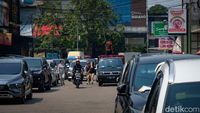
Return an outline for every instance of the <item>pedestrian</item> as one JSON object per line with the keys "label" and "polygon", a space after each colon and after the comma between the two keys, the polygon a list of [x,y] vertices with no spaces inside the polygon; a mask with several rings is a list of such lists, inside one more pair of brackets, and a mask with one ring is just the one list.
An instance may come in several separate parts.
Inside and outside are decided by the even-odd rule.
{"label": "pedestrian", "polygon": [[57,67],[58,73],[59,73],[59,77],[61,85],[61,86],[64,85],[65,85],[64,80],[65,76],[64,67],[64,61],[61,60]]}
{"label": "pedestrian", "polygon": [[90,68],[90,62],[88,61],[84,68],[85,73],[87,80],[87,84],[89,84],[90,80],[89,70]]}
{"label": "pedestrian", "polygon": [[94,79],[95,67],[93,62],[91,62],[90,65],[88,73],[89,73],[88,76],[89,74],[87,84],[90,84],[90,81],[93,85]]}

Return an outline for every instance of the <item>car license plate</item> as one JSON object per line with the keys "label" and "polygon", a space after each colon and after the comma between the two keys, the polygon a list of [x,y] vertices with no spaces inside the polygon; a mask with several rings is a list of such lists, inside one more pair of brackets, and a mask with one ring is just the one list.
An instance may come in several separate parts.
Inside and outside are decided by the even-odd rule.
{"label": "car license plate", "polygon": [[116,77],[108,77],[108,79],[114,79]]}

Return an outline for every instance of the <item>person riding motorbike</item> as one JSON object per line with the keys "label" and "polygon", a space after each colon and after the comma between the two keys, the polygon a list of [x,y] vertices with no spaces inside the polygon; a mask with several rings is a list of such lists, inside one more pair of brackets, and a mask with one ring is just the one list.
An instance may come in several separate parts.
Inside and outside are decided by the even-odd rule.
{"label": "person riding motorbike", "polygon": [[[83,69],[80,63],[80,60],[77,60],[75,66],[73,68],[73,74],[72,79],[76,78],[75,77],[76,70],[77,71],[81,74],[81,81],[83,80],[83,74],[82,73]],[[82,83],[83,82],[81,82],[81,83]]]}

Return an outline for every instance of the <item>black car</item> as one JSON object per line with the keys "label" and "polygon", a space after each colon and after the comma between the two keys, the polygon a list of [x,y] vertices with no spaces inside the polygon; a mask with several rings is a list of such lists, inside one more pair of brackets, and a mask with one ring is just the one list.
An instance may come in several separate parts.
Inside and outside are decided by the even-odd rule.
{"label": "black car", "polygon": [[100,87],[101,85],[102,87],[103,83],[117,83],[117,79],[121,74],[123,67],[123,63],[121,58],[104,58],[100,59],[100,60],[97,66],[97,81]]}
{"label": "black car", "polygon": [[15,99],[20,103],[24,103],[25,101],[25,99],[32,99],[32,82],[33,82],[31,74],[29,72],[28,67],[26,62],[21,59],[5,58],[1,59],[0,60],[0,99]]}
{"label": "black car", "polygon": [[199,56],[195,55],[184,55],[166,54],[162,54],[150,55],[146,54],[144,55],[140,55],[136,56],[125,65],[122,76],[120,78],[117,89],[118,93],[115,102],[115,113],[140,113],[142,110],[147,100],[149,93],[151,87],[155,78],[156,72],[155,74],[155,69],[158,64],[167,60],[168,59],[178,60],[185,59],[200,58]]}
{"label": "black car", "polygon": [[49,63],[45,62],[45,60],[41,58],[37,58],[27,57],[28,58],[24,58],[24,59],[27,63],[33,77],[33,88],[38,88],[38,90],[42,92],[46,90],[50,90],[51,88],[51,77],[52,79],[51,74],[49,66],[48,68],[48,64]]}

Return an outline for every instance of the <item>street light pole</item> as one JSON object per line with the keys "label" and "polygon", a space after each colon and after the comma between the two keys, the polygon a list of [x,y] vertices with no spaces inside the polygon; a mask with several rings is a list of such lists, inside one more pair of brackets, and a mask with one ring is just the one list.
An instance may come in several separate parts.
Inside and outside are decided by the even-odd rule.
{"label": "street light pole", "polygon": [[79,36],[78,25],[77,26],[77,52],[79,49]]}

